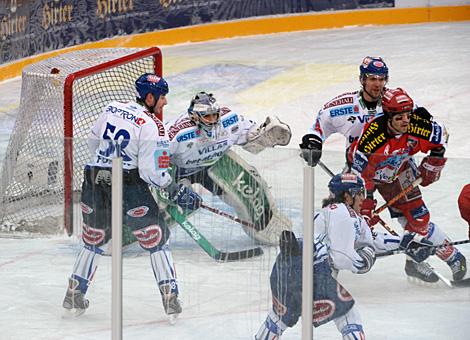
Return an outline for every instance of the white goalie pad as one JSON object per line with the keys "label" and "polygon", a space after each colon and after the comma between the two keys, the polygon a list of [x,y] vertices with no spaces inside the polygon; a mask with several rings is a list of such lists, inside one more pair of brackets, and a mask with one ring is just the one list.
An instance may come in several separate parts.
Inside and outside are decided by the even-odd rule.
{"label": "white goalie pad", "polygon": [[282,214],[278,208],[266,182],[261,177],[256,168],[250,165],[234,152],[230,150],[224,156],[221,160],[208,170],[208,174],[211,178],[224,192],[221,198],[223,201],[234,208],[239,218],[251,222],[256,225],[256,228],[244,226],[242,227],[246,234],[261,244],[272,245],[278,245],[280,236],[283,230],[292,230],[292,223],[288,217]]}
{"label": "white goalie pad", "polygon": [[256,129],[248,134],[248,142],[242,147],[246,150],[252,153],[256,154],[268,147],[280,146],[284,146],[289,144],[292,134],[289,126],[285,123],[279,120],[279,118],[274,116],[268,116],[263,124],[262,124]]}

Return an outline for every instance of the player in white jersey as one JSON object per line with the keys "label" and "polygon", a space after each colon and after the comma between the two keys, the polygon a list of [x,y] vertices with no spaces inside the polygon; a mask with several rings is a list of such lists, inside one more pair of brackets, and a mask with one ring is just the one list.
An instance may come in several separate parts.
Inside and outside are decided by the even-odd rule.
{"label": "player in white jersey", "polygon": [[149,252],[152,269],[160,291],[165,312],[174,319],[182,310],[178,297],[178,288],[172,256],[168,246],[170,232],[149,189],[149,185],[167,190],[172,201],[186,209],[197,209],[201,201],[200,197],[189,188],[174,183],[168,171],[169,163],[169,143],[168,136],[163,124],[157,117],[167,103],[168,84],[164,79],[154,74],[144,74],[136,80],[137,102],[122,102],[114,101],[108,104],[93,126],[89,135],[88,143],[91,151],[94,155],[94,160],[85,166],[84,179],[82,186],[81,205],[83,220],[83,229],[82,233],[83,247],[77,257],[63,304],[64,308],[78,315],[83,313],[90,305],[85,295],[97,268],[99,259],[106,250],[111,236],[111,172],[112,160],[119,151],[123,161],[123,223],[132,230],[141,247]]}
{"label": "player in white jersey", "polygon": [[381,96],[388,81],[388,68],[382,58],[378,57],[371,57],[367,56],[363,60],[360,66],[360,74],[359,78],[362,88],[357,91],[344,93],[336,97],[325,103],[318,113],[314,123],[309,129],[307,134],[303,136],[300,146],[302,152],[302,156],[310,166],[315,166],[321,158],[322,146],[325,140],[334,133],[341,133],[346,139],[346,154],[349,147],[359,136],[365,123],[372,117],[378,114],[382,113]]}
{"label": "player in white jersey", "polygon": [[[219,196],[226,202],[232,206],[238,202],[240,210],[253,210],[254,201],[264,202],[270,200],[253,197],[244,205],[243,201],[249,193],[239,192],[238,188],[231,188],[225,184],[229,175],[227,171],[230,166],[234,165],[238,168],[236,176],[251,176],[244,182],[257,185],[260,193],[269,190],[253,174],[257,170],[247,165],[240,157],[235,159],[231,158],[225,169],[220,169],[224,174],[214,171],[215,166],[228,152],[232,146],[239,145],[250,152],[257,153],[268,147],[273,147],[277,145],[288,145],[291,135],[289,126],[273,116],[268,116],[265,122],[261,125],[225,107],[220,108],[214,96],[205,92],[199,92],[192,98],[188,110],[175,119],[167,121],[165,125],[168,131],[170,142],[171,164],[175,171],[176,181],[187,180],[192,184],[198,183],[215,195]],[[273,203],[269,207],[259,206],[259,213],[252,215],[261,215],[255,224],[259,229],[254,232],[246,232],[261,242],[268,243],[273,242],[278,243],[280,233],[285,227],[281,229],[271,238],[270,227],[274,228]],[[230,184],[239,179],[231,177]],[[257,190],[252,190],[255,195]]]}
{"label": "player in white jersey", "polygon": [[[317,327],[333,320],[343,339],[365,339],[362,322],[353,298],[345,288],[335,279],[339,270],[346,270],[359,274],[367,273],[375,262],[377,248],[390,248],[385,244],[380,245],[373,237],[367,223],[360,213],[361,206],[365,196],[364,181],[354,174],[336,174],[329,182],[330,197],[323,202],[323,208],[315,217],[314,258],[314,273],[313,288],[314,296],[313,325]],[[288,327],[293,327],[297,322],[301,314],[302,298],[302,240],[296,240],[292,232],[283,232],[280,243],[281,250],[273,267],[270,278],[273,306],[255,337],[256,340],[271,340],[278,339]],[[421,261],[430,255],[429,247],[423,247],[418,238],[405,240],[400,246],[407,252]],[[399,246],[395,244],[395,249]]]}

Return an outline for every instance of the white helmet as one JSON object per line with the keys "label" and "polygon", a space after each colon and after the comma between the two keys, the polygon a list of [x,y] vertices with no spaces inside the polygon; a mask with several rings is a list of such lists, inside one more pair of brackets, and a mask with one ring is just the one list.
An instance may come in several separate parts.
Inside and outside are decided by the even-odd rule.
{"label": "white helmet", "polygon": [[[190,116],[193,121],[199,124],[203,127],[212,128],[217,125],[220,119],[220,108],[212,94],[209,94],[205,92],[198,92],[192,99],[189,106],[188,111]],[[204,116],[217,114],[217,119],[213,121],[208,121]]]}

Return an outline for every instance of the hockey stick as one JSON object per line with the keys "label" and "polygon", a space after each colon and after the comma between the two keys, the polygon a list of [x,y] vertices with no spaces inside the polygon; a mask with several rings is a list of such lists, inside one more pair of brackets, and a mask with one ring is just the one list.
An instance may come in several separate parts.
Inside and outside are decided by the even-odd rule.
{"label": "hockey stick", "polygon": [[200,207],[219,215],[230,219],[244,226],[246,226],[251,228],[256,229],[255,225],[251,222],[245,221],[237,217],[218,209],[204,204],[203,202],[200,206]]}
{"label": "hockey stick", "polygon": [[413,181],[406,189],[402,190],[402,191],[387,202],[378,208],[374,211],[374,214],[378,214],[396,202],[401,198],[410,192],[417,186],[422,182],[422,179],[423,178],[419,177]]}
{"label": "hockey stick", "polygon": [[261,247],[257,247],[249,249],[239,251],[229,252],[224,252],[219,250],[212,245],[190,222],[186,220],[185,216],[180,212],[176,206],[169,206],[167,210],[171,217],[182,227],[184,231],[188,233],[193,239],[209,256],[217,261],[224,262],[234,261],[246,259],[262,255],[263,251]]}
{"label": "hockey stick", "polygon": [[[433,249],[438,248],[449,246],[453,246],[458,245],[470,243],[470,238],[466,240],[456,241],[438,245],[422,245],[422,247],[428,247]],[[377,254],[376,257],[381,257],[398,254],[405,253],[406,249],[394,249],[396,250],[392,250],[386,251],[382,253]]]}
{"label": "hockey stick", "polygon": [[[394,236],[398,236],[398,235],[383,219],[379,217],[379,223],[389,232]],[[334,173],[320,160],[318,163],[323,170],[332,177],[334,176]],[[375,214],[378,214],[376,211]]]}

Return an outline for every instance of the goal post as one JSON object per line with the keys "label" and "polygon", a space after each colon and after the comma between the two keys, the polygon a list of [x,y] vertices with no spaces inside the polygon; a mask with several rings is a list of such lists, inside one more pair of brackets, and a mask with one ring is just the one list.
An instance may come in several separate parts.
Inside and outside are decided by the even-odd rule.
{"label": "goal post", "polygon": [[22,230],[30,232],[38,232],[49,224],[62,224],[69,236],[73,233],[74,221],[79,216],[74,216],[74,203],[78,203],[78,193],[81,187],[83,167],[91,158],[87,144],[87,137],[92,125],[107,104],[114,100],[135,100],[135,81],[142,73],[155,73],[162,77],[162,52],[157,46],[146,49],[126,48],[108,48],[73,51],[27,66],[22,73],[22,86],[19,112],[11,135],[2,167],[0,189],[0,224],[21,225]]}

